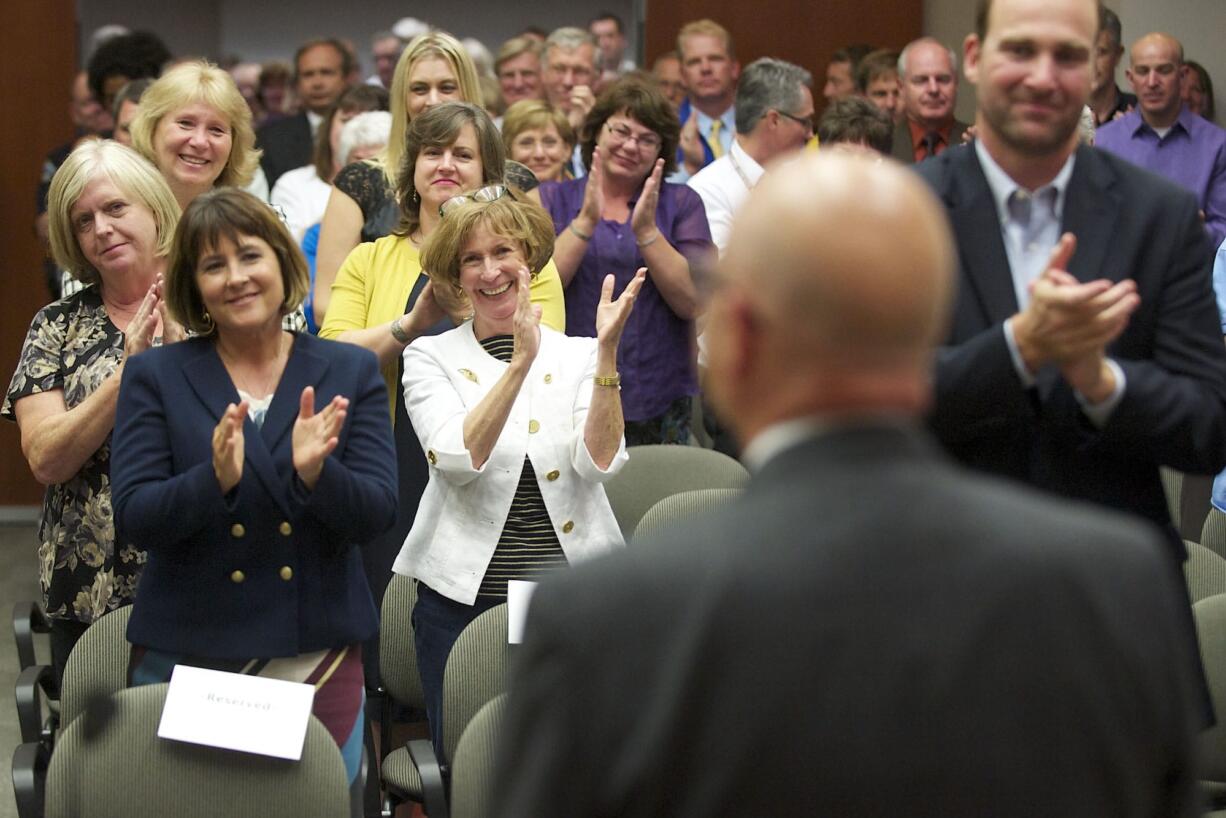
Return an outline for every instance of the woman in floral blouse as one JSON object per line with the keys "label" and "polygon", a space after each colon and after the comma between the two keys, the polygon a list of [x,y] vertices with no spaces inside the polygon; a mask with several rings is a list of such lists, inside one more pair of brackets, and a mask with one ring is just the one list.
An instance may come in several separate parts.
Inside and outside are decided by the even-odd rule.
{"label": "woman in floral blouse", "polygon": [[72,646],[90,623],[107,612],[132,601],[145,555],[127,542],[116,542],[111,508],[110,441],[124,360],[157,343],[180,339],[182,330],[167,318],[161,277],[179,214],[179,206],[160,172],[135,152],[112,141],[88,140],[76,148],[55,174],[49,192],[50,245],[56,263],[89,286],[41,309],[32,322],[0,414],[19,423],[22,449],[36,478],[47,487],[39,533],[40,580],[51,625],[52,658],[58,682]]}

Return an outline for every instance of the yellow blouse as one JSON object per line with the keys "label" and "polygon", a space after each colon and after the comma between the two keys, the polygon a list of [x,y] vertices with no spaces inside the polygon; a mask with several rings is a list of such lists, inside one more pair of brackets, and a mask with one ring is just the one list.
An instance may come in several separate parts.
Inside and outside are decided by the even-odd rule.
{"label": "yellow blouse", "polygon": [[[366,328],[386,323],[403,314],[407,300],[422,271],[418,249],[405,237],[388,235],[375,241],[360,244],[350,253],[341,267],[333,284],[325,321],[319,332],[321,338],[335,339],[345,331]],[[560,332],[565,332],[565,310],[562,284],[554,262],[550,260],[530,284],[531,301],[542,306],[542,323]],[[388,388],[391,412],[394,417],[397,364],[394,360],[382,370]]]}

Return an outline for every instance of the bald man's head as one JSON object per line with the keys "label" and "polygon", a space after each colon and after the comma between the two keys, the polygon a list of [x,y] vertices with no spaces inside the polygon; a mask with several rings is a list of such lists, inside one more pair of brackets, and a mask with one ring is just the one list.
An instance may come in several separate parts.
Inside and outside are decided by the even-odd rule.
{"label": "bald man's head", "polygon": [[933,352],[946,330],[953,285],[954,253],[944,211],[919,178],[899,166],[854,155],[805,154],[768,171],[736,219],[721,267],[725,285],[712,308],[711,389],[727,399],[723,408],[734,416],[743,409],[756,410],[732,393],[747,385],[746,399],[766,393],[789,394],[780,404],[810,401],[811,406],[774,409],[792,415],[827,411],[922,410]]}
{"label": "bald man's head", "polygon": [[1155,128],[1168,127],[1177,119],[1182,106],[1183,48],[1177,39],[1165,33],[1149,33],[1137,40],[1130,49],[1130,63],[1127,76],[1138,98],[1138,106],[1146,123]]}

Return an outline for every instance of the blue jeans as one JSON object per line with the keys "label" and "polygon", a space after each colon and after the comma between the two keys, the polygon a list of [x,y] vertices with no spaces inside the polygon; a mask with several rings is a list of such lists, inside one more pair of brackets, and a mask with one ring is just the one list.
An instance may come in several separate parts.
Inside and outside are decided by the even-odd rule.
{"label": "blue jeans", "polygon": [[418,581],[418,599],[412,614],[415,647],[432,744],[440,763],[449,763],[443,749],[442,711],[444,671],[449,653],[464,628],[484,611],[502,604],[503,600],[480,598],[471,606],[453,600],[434,591],[424,583]]}

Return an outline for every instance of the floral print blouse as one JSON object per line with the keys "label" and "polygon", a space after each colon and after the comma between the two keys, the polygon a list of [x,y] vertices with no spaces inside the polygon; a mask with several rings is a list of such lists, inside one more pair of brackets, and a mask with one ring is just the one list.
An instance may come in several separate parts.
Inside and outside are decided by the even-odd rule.
{"label": "floral print blouse", "polygon": [[[109,470],[111,440],[109,435],[101,447],[88,458],[76,475],[64,482],[47,487],[39,531],[40,581],[48,614],[54,618],[90,622],[134,599],[139,575],[148,557],[130,543],[115,543]],[[97,287],[91,286],[42,308],[31,323],[17,367],[0,410],[0,416],[14,421],[13,403],[24,396],[60,389],[69,410],[81,403],[115,371],[123,359],[124,335],[109,319]]]}

